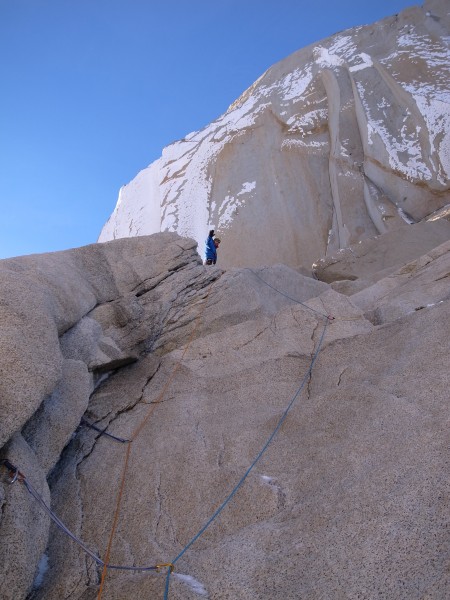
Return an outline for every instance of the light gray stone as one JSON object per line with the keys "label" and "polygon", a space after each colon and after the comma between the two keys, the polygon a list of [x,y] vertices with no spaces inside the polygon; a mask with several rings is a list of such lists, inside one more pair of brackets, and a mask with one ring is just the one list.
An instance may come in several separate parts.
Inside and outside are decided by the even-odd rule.
{"label": "light gray stone", "polygon": [[340,250],[335,256],[320,259],[313,265],[314,273],[319,280],[330,282],[342,280],[354,280],[362,277],[365,281],[374,283],[400,266],[417,258],[450,239],[450,223],[444,219],[432,222],[423,222],[396,230],[365,240],[354,246]]}
{"label": "light gray stone", "polygon": [[443,244],[416,260],[408,263],[387,277],[382,279],[373,285],[353,295],[350,299],[374,322],[378,324],[389,322],[415,311],[432,309],[437,305],[449,300],[450,296],[450,241]]}
{"label": "light gray stone", "polygon": [[[50,397],[61,376],[62,356],[58,337],[73,327],[83,317],[88,315],[97,304],[121,303],[124,296],[134,298],[141,295],[160,278],[170,277],[179,270],[201,262],[195,251],[195,242],[179,238],[176,234],[164,233],[156,236],[89,246],[65,252],[34,255],[0,261],[0,290],[4,301],[0,309],[0,352],[3,358],[0,364],[0,404],[5,416],[0,422],[0,446],[4,444],[15,431],[19,431],[45,398]],[[109,370],[134,359],[136,355],[128,353],[130,345],[132,352],[136,347],[135,340],[116,349],[117,339],[107,335],[99,341],[98,355],[90,366],[99,370]],[[142,337],[149,337],[146,328]],[[133,303],[129,302],[124,305],[130,308]]]}
{"label": "light gray stone", "polygon": [[71,438],[88,406],[90,394],[93,390],[93,383],[86,366],[82,361],[68,359],[64,361],[62,367],[62,377],[51,396],[44,401],[22,430],[24,438],[37,455],[37,459],[47,475],[57,463],[64,448]]}
{"label": "light gray stone", "polygon": [[[355,597],[364,589],[367,597],[420,598],[436,585],[446,565],[444,516],[446,509],[445,493],[446,393],[448,382],[442,348],[447,338],[448,302],[426,312],[416,312],[390,326],[376,329],[366,321],[350,299],[328,290],[306,303],[316,310],[335,311],[335,319],[328,324],[324,345],[313,371],[273,443],[228,506],[175,567],[180,576],[172,578],[170,598],[195,598],[191,583],[196,580],[211,598]],[[242,322],[227,326],[218,317],[213,287],[202,316],[203,327],[184,354],[184,345],[164,356],[157,371],[138,364],[127,367],[125,381],[117,374],[94,393],[92,406],[105,411],[105,403],[118,407],[130,382],[135,389],[126,400],[137,399],[117,416],[110,431],[128,437],[152,409],[151,417],[134,443],[114,551],[114,561],[125,564],[167,561],[176,556],[205,523],[238,482],[270,436],[306,373],[323,328],[323,319],[303,305],[283,306],[274,314],[243,315]],[[105,548],[107,536],[101,523],[112,518],[110,499],[114,498],[123,463],[124,448],[101,437],[76,470],[83,506],[83,529],[91,547]],[[109,573],[105,590],[106,598],[162,596],[165,581],[161,576]],[[225,298],[239,280],[235,275],[222,284],[219,297]],[[235,319],[237,305],[223,302],[222,307]],[[45,589],[45,598],[56,598],[52,589]],[[205,335],[211,316],[214,330]],[[171,380],[179,359],[182,366]],[[105,494],[97,495],[99,483]],[[425,391],[432,380],[433,390]]]}
{"label": "light gray stone", "polygon": [[[17,481],[12,484],[3,484],[4,503],[2,507],[0,546],[0,561],[2,577],[0,577],[0,597],[5,600],[16,600],[26,597],[32,586],[38,563],[46,548],[49,529],[49,519],[21,482]],[[45,502],[49,503],[50,495],[44,471],[37,457],[20,434],[16,434],[1,452],[3,458],[7,457],[13,465],[20,469],[34,488],[42,497]]]}
{"label": "light gray stone", "polygon": [[0,362],[0,404],[2,412],[2,418],[0,422],[0,448],[29,419],[45,397],[50,395],[61,376],[62,358],[58,342],[58,331],[51,314],[51,299],[41,286],[27,278],[6,268],[0,263],[1,275],[0,282],[2,302],[0,308],[0,354],[2,358]]}
{"label": "light gray stone", "polygon": [[64,357],[82,361],[87,365],[89,371],[98,373],[110,371],[135,361],[138,357],[133,353],[124,353],[111,338],[104,336],[101,325],[93,319],[88,317],[84,317],[72,328],[63,335],[60,340],[61,348]]}
{"label": "light gray stone", "polygon": [[[152,237],[114,241],[103,246],[109,256],[127,255],[117,275],[111,275],[117,295],[99,302],[59,337],[65,357],[60,378],[22,432],[38,454],[34,459],[42,476],[57,461],[49,477],[53,509],[68,527],[101,559],[105,556],[128,444],[132,440],[111,559],[112,564],[151,565],[172,561],[234,489],[283,419],[282,425],[229,504],[178,562],[171,581],[170,598],[184,600],[197,597],[200,589],[210,598],[352,598],[363,592],[369,600],[381,597],[440,600],[445,589],[446,541],[446,395],[448,388],[445,346],[448,335],[448,242],[407,264],[372,286],[370,267],[359,278],[370,286],[348,297],[325,283],[302,275],[286,266],[228,270],[201,266],[193,242],[169,233]],[[21,573],[14,598],[25,598],[45,546],[49,567],[32,600],[96,599],[102,569],[61,531],[53,529],[50,538],[30,532],[31,557],[28,572]],[[163,597],[164,574],[108,571],[103,595],[105,599]],[[93,381],[88,369],[108,363],[116,349],[139,360],[114,371],[91,393]],[[395,313],[410,298],[420,299],[426,291],[433,307]],[[89,266],[86,279],[102,265],[105,255],[81,249]],[[125,443],[87,427],[77,428],[81,417]],[[19,532],[11,530],[9,543],[20,549],[24,542]],[[379,308],[385,316],[382,327],[367,320]],[[381,261],[385,244],[374,244],[372,260]],[[10,502],[7,489],[3,499],[1,533]],[[110,341],[108,358],[97,359],[106,339]],[[318,344],[322,347],[309,373]]]}

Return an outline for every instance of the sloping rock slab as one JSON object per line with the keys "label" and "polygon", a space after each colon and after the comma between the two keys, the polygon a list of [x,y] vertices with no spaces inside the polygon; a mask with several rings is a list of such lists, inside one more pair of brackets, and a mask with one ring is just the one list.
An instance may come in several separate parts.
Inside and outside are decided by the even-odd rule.
{"label": "sloping rock slab", "polygon": [[[446,466],[448,380],[443,346],[447,343],[450,303],[445,302],[428,311],[415,312],[384,327],[373,327],[351,300],[329,289],[299,305],[286,305],[271,313],[246,313],[247,297],[242,295],[242,322],[234,322],[240,307],[226,298],[237,299],[233,286],[243,289],[238,273],[209,294],[201,328],[185,354],[184,345],[162,356],[160,364],[139,362],[114,376],[95,392],[91,405],[94,417],[129,400],[128,388],[137,401],[117,413],[111,431],[127,438],[157,401],[150,418],[133,445],[111,561],[117,564],[153,564],[173,559],[203,526],[231,492],[269,438],[306,373],[302,391],[270,446],[226,508],[177,564],[170,588],[170,600],[192,600],[202,596],[220,600],[269,598],[273,600],[300,599],[394,598],[400,600],[442,600],[445,596],[449,547],[445,526],[448,512]],[[89,546],[104,554],[111,525],[124,457],[124,448],[103,437],[89,443],[86,431],[70,445],[65,467],[56,480],[60,510],[71,515],[75,499],[63,493],[65,486],[78,481],[78,527]],[[109,572],[103,596],[107,600],[163,598],[164,575]],[[70,591],[55,564],[52,576],[38,592],[36,599],[55,600]],[[92,570],[81,573],[74,598],[94,599],[100,573]],[[327,324],[325,342],[310,378],[307,373],[330,310],[336,318]],[[68,581],[74,583],[76,574],[69,559],[58,557]],[[225,328],[227,310],[233,323]]]}
{"label": "sloping rock slab", "polygon": [[352,302],[357,305],[372,322],[379,324],[388,322],[415,311],[432,308],[437,304],[442,303],[450,298],[450,242],[446,242],[418,259],[405,265],[387,277],[382,279],[373,285],[351,296]]}
{"label": "sloping rock slab", "polygon": [[333,256],[318,260],[313,266],[313,271],[318,279],[329,283],[341,280],[354,280],[360,278],[373,283],[385,276],[392,270],[421,256],[441,244],[450,239],[450,223],[444,219],[432,222],[424,222],[390,231],[382,235],[364,240],[353,246],[341,250]]}

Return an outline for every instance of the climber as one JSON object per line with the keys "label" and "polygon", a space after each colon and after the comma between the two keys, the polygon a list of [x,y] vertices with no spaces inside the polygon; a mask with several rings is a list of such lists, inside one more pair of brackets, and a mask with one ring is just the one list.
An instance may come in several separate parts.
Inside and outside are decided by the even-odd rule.
{"label": "climber", "polygon": [[213,264],[216,264],[217,260],[217,250],[221,242],[220,238],[216,238],[215,236],[214,240],[214,244],[216,251],[216,258],[214,259]]}
{"label": "climber", "polygon": [[[205,244],[205,260],[204,265],[211,265],[216,264],[217,258],[217,250],[218,244],[216,245],[214,238],[214,230],[210,230],[207,238]],[[220,240],[217,242],[220,243]]]}

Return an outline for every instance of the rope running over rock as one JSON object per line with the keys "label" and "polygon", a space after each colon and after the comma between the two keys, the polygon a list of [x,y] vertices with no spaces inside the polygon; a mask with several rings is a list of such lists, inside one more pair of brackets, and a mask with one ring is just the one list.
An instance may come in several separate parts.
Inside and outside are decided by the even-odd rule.
{"label": "rope running over rock", "polygon": [[[22,472],[14,465],[4,458],[0,463],[1,471],[7,471],[3,478],[7,483],[12,484],[17,481],[23,484],[32,497],[33,497],[49,516],[59,529],[75,542],[78,545],[98,564],[104,566],[105,562],[99,557],[79,538],[69,530],[69,529],[52,510]],[[159,571],[162,567],[171,566],[168,564],[137,566],[114,565],[108,564],[108,569],[135,571]]]}
{"label": "rope running over rock", "polygon": [[311,307],[305,303],[297,299],[292,297],[284,292],[275,287],[269,283],[261,277],[252,269],[248,269],[251,273],[263,283],[281,295],[285,297],[315,313],[321,316],[330,320],[335,319],[329,315],[323,313]]}
{"label": "rope running over rock", "polygon": [[[199,531],[183,549],[173,560],[171,564],[175,565],[178,561],[192,545],[196,542],[209,526],[219,515],[226,506],[231,500],[245,481],[250,473],[261,458],[276,435],[283,423],[297,398],[300,394],[311,373],[322,346],[329,320],[325,315],[321,315],[326,318],[319,342],[316,350],[312,358],[310,365],[299,386],[282,415],[279,420],[274,430],[258,454],[234,488],[205,524]],[[172,569],[167,572],[164,595],[164,600],[167,600],[169,596],[170,577],[172,573]]]}
{"label": "rope running over rock", "polygon": [[[113,520],[106,552],[97,599],[101,600],[107,572],[110,555],[121,508],[122,499],[126,484],[126,479],[131,452],[133,443],[146,425],[156,406],[161,403],[168,389],[176,375],[189,348],[196,335],[202,316],[208,301],[211,290],[217,280],[213,280],[204,298],[195,320],[195,324],[184,349],[181,357],[175,366],[163,389],[156,400],[152,402],[149,409],[141,421],[133,431],[130,437],[130,442],[126,447],[119,488],[117,495]],[[170,563],[166,563],[169,567],[168,573],[172,572],[174,566]]]}
{"label": "rope running over rock", "polygon": [[159,572],[161,568],[168,568],[165,585],[164,600],[168,600],[169,594],[170,577],[176,563],[199,538],[219,515],[236,494],[263,455],[278,432],[296,400],[303,389],[311,373],[322,346],[327,327],[334,317],[320,312],[279,290],[267,282],[251,269],[249,269],[255,276],[269,287],[282,295],[312,311],[325,319],[323,329],[316,349],[312,357],[310,365],[301,382],[279,420],[275,428],[249,467],[230,493],[205,524],[176,557],[172,562],[146,566],[130,566],[109,564],[109,558],[120,509],[132,443],[143,429],[155,407],[161,401],[180,366],[183,359],[194,338],[212,287],[210,287],[197,317],[195,326],[185,347],[181,358],[177,364],[157,400],[153,402],[148,412],[133,432],[129,440],[111,435],[87,422],[82,423],[117,441],[127,444],[120,486],[118,493],[112,527],[104,561],[88,548],[86,544],[70,531],[51,509],[22,473],[7,460],[1,461],[3,467],[9,470],[9,483],[14,483],[16,480],[24,484],[29,493],[41,506],[57,526],[61,530],[77,544],[98,564],[103,567],[100,587],[97,598],[101,598],[107,569],[134,571],[152,571]]}

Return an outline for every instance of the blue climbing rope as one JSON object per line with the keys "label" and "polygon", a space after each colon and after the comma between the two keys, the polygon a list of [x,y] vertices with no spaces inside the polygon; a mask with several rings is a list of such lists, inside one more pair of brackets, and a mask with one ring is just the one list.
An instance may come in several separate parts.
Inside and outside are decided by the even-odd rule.
{"label": "blue climbing rope", "polygon": [[[47,504],[42,497],[27,479],[25,475],[14,465],[8,459],[0,459],[0,473],[2,480],[9,484],[13,484],[17,481],[23,484],[29,493],[37,502],[59,529],[63,532],[79,546],[100,566],[105,566],[105,562],[92,551],[88,547],[85,543],[72,533]],[[169,563],[162,563],[164,564],[137,566],[118,565],[106,564],[108,569],[132,571],[154,571],[158,572],[162,568],[169,567],[170,571],[174,567]]]}
{"label": "blue climbing rope", "polygon": [[99,428],[99,427],[92,423],[89,423],[86,419],[82,418],[80,424],[92,429],[100,433],[100,436],[104,435],[112,439],[121,443],[130,443],[130,440],[113,435],[107,432],[108,425],[103,429]]}
{"label": "blue climbing rope", "polygon": [[281,295],[295,302],[296,303],[301,305],[311,311],[325,318],[329,318],[329,316],[311,307],[305,303],[297,299],[292,297],[284,292],[275,287],[269,283],[261,277],[252,269],[248,269],[253,275],[266,285]]}
{"label": "blue climbing rope", "polygon": [[[167,600],[169,595],[170,577],[174,569],[175,564],[200,537],[219,515],[236,494],[263,455],[278,432],[297,398],[303,389],[311,373],[322,346],[328,324],[335,318],[316,310],[304,303],[279,290],[270,284],[253,271],[249,269],[258,279],[277,292],[296,303],[301,305],[325,319],[323,329],[316,350],[313,355],[308,369],[295,393],[280,418],[275,428],[249,467],[230,493],[198,532],[175,558],[172,562],[154,565],[133,566],[105,564],[105,562],[87,547],[87,545],[70,531],[45,502],[42,497],[34,488],[23,474],[6,459],[0,460],[0,467],[7,472],[7,482],[11,484],[18,480],[23,484],[30,494],[41,506],[56,525],[62,531],[85,551],[98,565],[112,569],[132,571],[154,571],[159,572],[161,568],[168,568],[165,584],[164,600]],[[130,440],[118,437],[106,432],[106,428],[102,429],[82,418],[81,424],[91,428],[121,443],[130,443]]]}
{"label": "blue climbing rope", "polygon": [[[295,401],[303,389],[308,378],[311,373],[322,346],[326,330],[330,320],[326,315],[322,315],[326,318],[319,342],[316,350],[311,360],[310,365],[299,386],[286,408],[279,420],[274,430],[247,470],[236,485],[231,492],[217,509],[206,523],[175,558],[171,564],[175,565],[177,562],[205,531],[209,526],[218,516],[234,496],[245,481],[252,470],[261,458],[276,435],[282,425]],[[169,594],[170,578],[172,569],[167,572],[165,584],[164,600],[168,600]]]}

